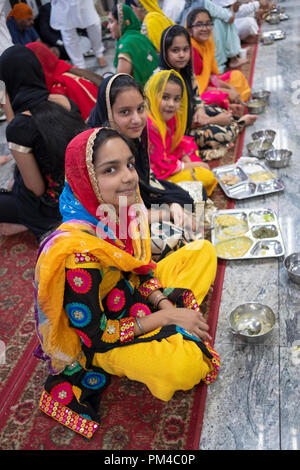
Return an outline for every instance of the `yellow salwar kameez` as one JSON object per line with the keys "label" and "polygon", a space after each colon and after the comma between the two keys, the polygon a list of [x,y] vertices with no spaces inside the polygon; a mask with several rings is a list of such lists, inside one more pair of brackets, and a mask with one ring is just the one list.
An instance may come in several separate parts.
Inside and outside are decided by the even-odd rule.
{"label": "yellow salwar kameez", "polygon": [[[129,347],[114,349],[108,352],[95,355],[93,364],[104,369],[111,374],[119,376],[125,376],[132,380],[145,383],[153,395],[161,400],[168,401],[177,390],[189,390],[201,381],[213,369],[211,364],[195,343],[184,341],[181,334],[177,334],[168,338],[144,344],[136,344]],[[154,273],[163,285],[175,285],[179,287],[192,290],[199,305],[200,305],[215,277],[216,271],[216,260],[214,247],[206,240],[196,240],[173,253],[164,259],[158,262]],[[154,333],[150,333],[144,337],[150,337]]]}
{"label": "yellow salwar kameez", "polygon": [[158,308],[147,302],[148,296],[155,291],[163,290],[164,295],[174,304],[174,308],[193,309],[197,312],[215,277],[217,260],[215,251],[210,242],[198,240],[189,244],[162,260],[156,265],[152,262],[147,218],[143,210],[139,219],[128,214],[130,225],[127,240],[118,238],[110,225],[105,225],[98,213],[98,207],[101,197],[93,167],[92,155],[94,142],[101,129],[91,129],[80,134],[69,144],[66,154],[66,183],[60,202],[64,223],[42,244],[35,271],[37,333],[41,344],[40,357],[49,361],[50,373],[45,383],[39,407],[48,415],[87,438],[91,438],[100,424],[99,408],[102,392],[109,385],[110,375],[124,376],[146,384],[153,395],[162,400],[169,400],[176,390],[188,390],[202,380],[208,384],[214,381],[220,366],[219,357],[207,341],[203,342],[181,327],[169,323],[145,334],[136,335],[135,324],[139,327],[138,319],[155,313]]}

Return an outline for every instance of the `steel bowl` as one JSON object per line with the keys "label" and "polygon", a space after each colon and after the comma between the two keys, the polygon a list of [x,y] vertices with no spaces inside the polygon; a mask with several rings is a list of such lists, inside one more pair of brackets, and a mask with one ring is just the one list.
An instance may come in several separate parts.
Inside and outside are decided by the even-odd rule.
{"label": "steel bowl", "polygon": [[284,265],[287,271],[289,278],[294,282],[298,284],[300,284],[300,252],[295,252],[286,257],[284,261]]}
{"label": "steel bowl", "polygon": [[266,130],[262,130],[254,132],[251,136],[253,140],[265,139],[266,140],[270,141],[272,144],[275,138],[276,134],[277,133],[273,130],[269,129],[264,129]]}
{"label": "steel bowl", "polygon": [[271,92],[267,90],[256,90],[258,91],[254,91],[251,95],[251,98],[254,99],[262,99],[266,101],[266,103],[268,103]]}
{"label": "steel bowl", "polygon": [[247,149],[249,154],[253,157],[259,158],[261,159],[265,157],[266,152],[273,148],[273,145],[271,141],[267,139],[257,139],[247,144]]}
{"label": "steel bowl", "polygon": [[263,112],[265,108],[266,104],[266,100],[264,99],[252,99],[246,103],[246,105],[250,114],[259,114]]}
{"label": "steel bowl", "polygon": [[291,160],[292,152],[286,149],[272,149],[265,152],[265,159],[269,166],[273,167],[274,168],[283,168],[289,165]]}
{"label": "steel bowl", "polygon": [[280,18],[279,14],[275,13],[271,13],[266,17],[266,21],[270,24],[279,24],[280,22]]}
{"label": "steel bowl", "polygon": [[[253,343],[263,342],[271,333],[275,325],[276,321],[273,310],[269,306],[254,302],[250,302],[237,306],[231,313],[229,317],[229,325],[231,332],[239,337],[246,342]],[[254,332],[256,328],[252,328],[256,324],[261,326],[257,328],[258,332]]]}

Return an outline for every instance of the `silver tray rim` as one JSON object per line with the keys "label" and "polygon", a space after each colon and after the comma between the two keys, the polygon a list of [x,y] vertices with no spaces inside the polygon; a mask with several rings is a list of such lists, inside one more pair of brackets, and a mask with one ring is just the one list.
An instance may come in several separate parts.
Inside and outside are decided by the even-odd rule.
{"label": "silver tray rim", "polygon": [[261,37],[262,39],[267,38],[272,38],[275,40],[285,39],[286,37],[286,32],[280,29],[277,30],[262,32]]}
{"label": "silver tray rim", "polygon": [[[257,183],[251,180],[247,172],[242,167],[248,165],[251,163],[257,164],[262,167],[264,171],[272,172],[273,168],[271,169],[264,164],[261,160],[254,157],[249,157],[252,161],[246,161],[239,163],[238,162],[228,165],[221,166],[213,169],[213,173],[218,181],[218,183],[228,198],[229,197],[231,199],[242,200],[265,195],[279,192],[284,190],[285,188],[284,184],[279,177],[274,178],[281,186],[281,188],[262,192],[257,192]],[[244,183],[251,183],[256,185],[256,189],[254,194],[248,196],[240,197],[233,197],[230,193],[228,189],[227,190],[228,186],[221,182],[218,173],[222,172],[227,169],[235,169],[240,168],[245,174],[245,175],[249,177],[245,180],[236,184],[236,185],[229,186],[229,188],[233,188],[238,185]]]}
{"label": "silver tray rim", "polygon": [[[212,245],[215,247],[216,243],[220,242],[215,235],[214,222],[215,218],[219,215],[229,215],[239,213],[245,213],[247,216],[249,227],[249,229],[243,236],[250,238],[254,242],[258,242],[262,240],[276,240],[281,243],[282,249],[282,253],[278,254],[270,255],[250,255],[250,251],[253,247],[253,245],[249,248],[246,254],[242,257],[231,257],[227,258],[216,255],[220,259],[231,261],[248,259],[251,259],[282,258],[285,254],[285,247],[278,219],[276,212],[272,209],[263,207],[254,207],[256,208],[246,209],[240,208],[219,210],[214,213],[212,218],[211,241]],[[270,238],[262,239],[257,239],[252,236],[251,231],[251,226],[257,225],[249,221],[248,217],[251,212],[256,212],[259,211],[268,211],[274,215],[274,220],[271,224],[275,225],[278,231],[278,236]],[[270,222],[266,222],[259,225],[266,225],[270,224]]]}

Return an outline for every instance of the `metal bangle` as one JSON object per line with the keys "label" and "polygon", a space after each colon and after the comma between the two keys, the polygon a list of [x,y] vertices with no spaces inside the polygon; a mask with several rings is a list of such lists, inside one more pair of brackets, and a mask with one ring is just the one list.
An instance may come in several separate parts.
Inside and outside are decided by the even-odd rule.
{"label": "metal bangle", "polygon": [[142,334],[143,335],[145,335],[145,332],[138,318],[136,316],[135,321],[136,319],[136,323]]}
{"label": "metal bangle", "polygon": [[160,299],[157,303],[156,306],[157,309],[161,301],[166,300],[168,300],[167,297],[163,297],[161,298]]}

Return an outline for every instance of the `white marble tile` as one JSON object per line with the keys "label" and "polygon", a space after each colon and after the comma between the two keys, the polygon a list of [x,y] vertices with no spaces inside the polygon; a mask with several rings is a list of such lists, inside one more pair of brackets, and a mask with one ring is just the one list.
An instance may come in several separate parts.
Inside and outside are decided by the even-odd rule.
{"label": "white marble tile", "polygon": [[[208,388],[208,392],[200,444],[200,449],[221,449],[230,450],[253,449],[275,450],[279,449],[300,450],[300,421],[299,410],[300,386],[300,286],[289,280],[283,264],[283,258],[251,261],[227,261],[217,329],[215,347],[221,358],[221,372],[216,382]],[[298,156],[300,145],[300,42],[299,30],[300,16],[299,5],[290,0],[278,3],[285,8],[290,20],[274,26],[264,23],[262,31],[283,28],[287,33],[287,38],[268,46],[259,45],[253,82],[253,90],[266,89],[271,91],[269,104],[253,126],[246,130],[243,155],[247,155],[246,145],[251,139],[251,135],[256,129],[274,129],[277,133],[274,143],[275,148],[289,148],[293,153],[291,166],[275,171],[285,184],[284,192],[237,202],[234,207],[239,209],[260,207],[271,208],[277,212],[287,254],[300,250],[300,160]],[[235,306],[250,300],[268,304],[275,312],[277,324],[271,337],[261,345],[242,344],[228,329],[228,316]]]}

